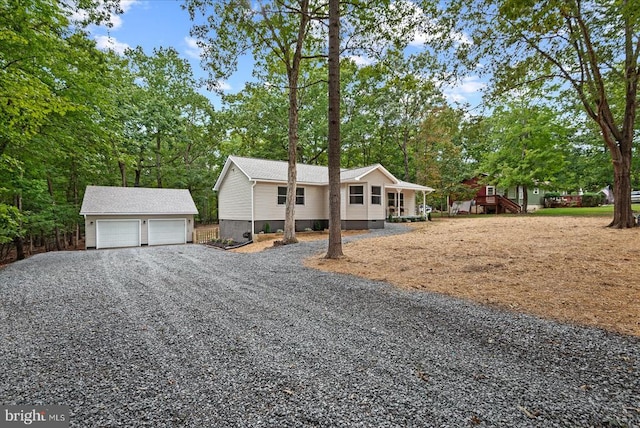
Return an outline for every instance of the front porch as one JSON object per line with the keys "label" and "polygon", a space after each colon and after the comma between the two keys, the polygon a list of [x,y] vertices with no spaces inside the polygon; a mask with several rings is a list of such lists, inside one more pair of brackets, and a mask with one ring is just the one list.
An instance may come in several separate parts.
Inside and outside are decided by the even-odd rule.
{"label": "front porch", "polygon": [[400,181],[397,184],[386,186],[386,217],[388,221],[404,222],[413,221],[424,221],[427,217],[428,213],[424,212],[420,213],[416,205],[416,196],[420,191],[422,194],[422,206],[425,207],[425,202],[426,194],[433,192],[432,188],[411,183]]}

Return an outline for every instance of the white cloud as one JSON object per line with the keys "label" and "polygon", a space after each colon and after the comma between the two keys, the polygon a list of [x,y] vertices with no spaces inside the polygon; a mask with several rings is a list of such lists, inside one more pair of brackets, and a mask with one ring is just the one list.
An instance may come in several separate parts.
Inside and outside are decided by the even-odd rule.
{"label": "white cloud", "polygon": [[185,44],[186,42],[187,47],[186,52],[185,50],[186,55],[194,59],[201,59],[202,49],[198,46],[197,41],[195,38],[189,37],[188,36],[184,38]]}
{"label": "white cloud", "polygon": [[140,0],[120,0],[120,7],[124,13],[120,15],[112,13],[110,13],[110,17],[109,22],[111,25],[111,29],[116,30],[122,27],[123,21],[122,15],[126,14],[134,5],[142,3]]}
{"label": "white cloud", "polygon": [[95,37],[96,43],[98,48],[102,50],[109,50],[113,51],[118,54],[122,55],[127,48],[131,48],[128,44],[117,41],[114,37],[102,35],[96,35]]}
{"label": "white cloud", "polygon": [[488,85],[484,82],[482,82],[478,76],[467,76],[457,85],[444,88],[443,92],[448,99],[454,102],[461,103],[465,103],[469,102],[473,104],[479,103],[482,96],[482,90]]}
{"label": "white cloud", "polygon": [[215,84],[211,85],[210,89],[218,91],[229,91],[233,89],[231,85],[226,81],[222,80],[218,80]]}
{"label": "white cloud", "polygon": [[[426,32],[418,30],[415,33],[412,40],[409,43],[410,46],[417,47],[421,47],[428,43],[438,39],[438,38],[442,37],[443,32],[437,32],[430,34]],[[467,35],[463,33],[455,32],[449,32],[449,38],[453,41],[456,46],[465,45],[469,45],[473,44],[471,38]],[[434,28],[438,28],[435,25]]]}
{"label": "white cloud", "polygon": [[[115,30],[121,28],[124,22],[122,16],[130,10],[135,5],[143,4],[141,0],[120,0],[120,9],[122,10],[122,14],[117,14],[110,10],[105,9],[103,1],[100,1],[97,7],[97,11],[101,13],[107,13],[108,17],[107,21],[102,23],[101,27],[110,27],[110,29]],[[74,9],[70,18],[72,22],[79,23],[85,21],[89,16],[88,10],[79,9],[71,8]],[[96,28],[93,24],[88,28]]]}
{"label": "white cloud", "polygon": [[369,58],[362,56],[355,55],[347,57],[351,60],[359,67],[370,65],[374,63],[374,61]]}

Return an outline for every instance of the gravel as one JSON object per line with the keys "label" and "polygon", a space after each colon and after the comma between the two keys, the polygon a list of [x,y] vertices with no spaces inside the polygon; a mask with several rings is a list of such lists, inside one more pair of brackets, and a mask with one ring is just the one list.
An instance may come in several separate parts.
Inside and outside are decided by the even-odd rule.
{"label": "gravel", "polygon": [[[300,259],[325,250],[326,242],[307,242],[251,254],[238,254],[196,245],[53,253],[38,255],[0,270],[0,394],[3,404],[57,404],[70,406],[70,426],[233,427],[341,426],[368,427],[404,426],[589,427],[640,427],[640,339],[538,319],[435,294],[398,290],[385,283],[305,269]],[[398,233],[402,227],[393,226],[371,234]]]}

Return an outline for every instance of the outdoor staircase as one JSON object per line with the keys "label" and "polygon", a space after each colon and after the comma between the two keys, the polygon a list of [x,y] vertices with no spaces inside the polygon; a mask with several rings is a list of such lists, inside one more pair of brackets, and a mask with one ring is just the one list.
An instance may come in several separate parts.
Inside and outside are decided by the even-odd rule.
{"label": "outdoor staircase", "polygon": [[499,195],[496,195],[497,200],[497,204],[505,210],[505,212],[507,211],[511,213],[516,214],[521,212],[521,206],[518,204],[509,199]]}

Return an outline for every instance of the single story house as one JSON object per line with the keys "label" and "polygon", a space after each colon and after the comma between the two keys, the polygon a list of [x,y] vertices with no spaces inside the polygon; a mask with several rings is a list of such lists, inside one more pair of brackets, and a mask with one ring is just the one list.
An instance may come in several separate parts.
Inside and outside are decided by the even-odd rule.
{"label": "single story house", "polygon": [[198,212],[189,190],[182,189],[88,186],[85,192],[80,213],[85,219],[85,248],[95,248],[134,247],[145,245],[183,244],[192,241],[194,217]]}
{"label": "single story house", "polygon": [[[288,162],[231,156],[227,160],[213,188],[218,192],[218,211],[220,236],[241,242],[266,229],[273,231],[284,228]],[[422,193],[423,197],[434,190],[432,188],[399,180],[381,165],[377,164],[360,168],[341,170],[341,216],[343,229],[363,229],[384,228],[385,220],[390,217],[416,216],[416,193]],[[328,167],[323,166],[297,164],[296,214],[296,231],[328,227],[329,207]]]}

